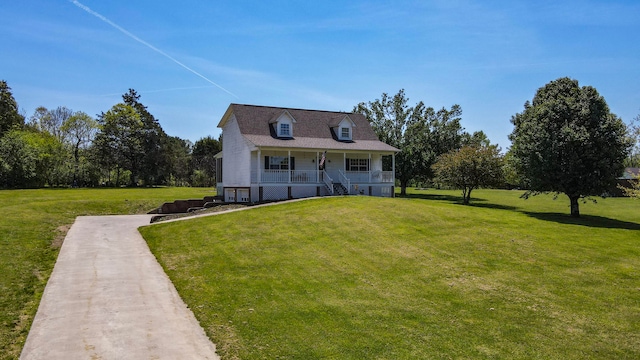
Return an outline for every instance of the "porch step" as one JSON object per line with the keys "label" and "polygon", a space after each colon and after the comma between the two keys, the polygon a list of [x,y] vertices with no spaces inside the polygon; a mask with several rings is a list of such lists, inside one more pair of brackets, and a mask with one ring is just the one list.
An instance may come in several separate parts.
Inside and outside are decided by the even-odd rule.
{"label": "porch step", "polygon": [[333,188],[335,196],[336,195],[348,195],[348,189],[340,183],[333,183]]}

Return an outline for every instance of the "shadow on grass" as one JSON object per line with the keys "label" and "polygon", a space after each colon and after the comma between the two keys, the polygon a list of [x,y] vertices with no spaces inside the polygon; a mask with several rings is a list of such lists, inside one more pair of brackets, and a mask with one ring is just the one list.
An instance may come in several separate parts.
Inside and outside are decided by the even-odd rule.
{"label": "shadow on grass", "polygon": [[[438,194],[408,194],[405,196],[398,196],[396,197],[413,199],[432,200],[446,201],[448,202],[460,205],[464,205],[463,201],[461,196],[446,195]],[[506,210],[514,211],[518,209],[517,207],[497,204],[489,203],[487,199],[480,198],[476,198],[472,197],[469,204],[464,206],[467,206],[481,208],[495,209]]]}
{"label": "shadow on grass", "polygon": [[[406,195],[396,195],[397,197],[402,198],[414,199],[433,200],[448,201],[454,203],[458,203],[462,204],[462,197],[458,196],[438,194],[408,194]],[[471,198],[471,202],[478,201],[487,201],[487,199]]]}
{"label": "shadow on grass", "polygon": [[513,211],[517,211],[518,209],[517,207],[513,206],[489,203],[474,203],[475,199],[472,198],[470,204],[467,206],[481,208],[493,209],[504,210]]}
{"label": "shadow on grass", "polygon": [[[582,215],[578,218],[571,217],[569,214],[561,213],[521,211],[518,207],[491,203],[486,199],[472,197],[469,206],[472,207],[503,210],[520,212],[536,219],[564,224],[601,228],[636,230],[640,230],[640,224],[632,222],[623,221],[600,216],[588,215]],[[454,204],[463,205],[461,196],[446,195],[440,194],[408,194],[403,196],[397,195],[400,198],[447,201]]]}
{"label": "shadow on grass", "polygon": [[640,230],[640,224],[631,222],[622,221],[605,217],[589,215],[582,215],[578,218],[572,217],[568,214],[560,213],[554,213],[544,212],[540,213],[536,212],[522,212],[525,214],[536,219],[555,222],[563,224],[575,225],[599,228],[634,230]]}

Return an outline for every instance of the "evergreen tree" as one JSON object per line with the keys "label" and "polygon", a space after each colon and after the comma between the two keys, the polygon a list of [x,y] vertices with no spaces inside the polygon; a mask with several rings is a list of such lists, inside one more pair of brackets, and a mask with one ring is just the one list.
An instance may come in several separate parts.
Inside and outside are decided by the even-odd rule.
{"label": "evergreen tree", "polygon": [[134,89],[130,89],[127,93],[122,96],[125,104],[131,106],[137,113],[142,123],[142,130],[143,134],[141,146],[143,150],[143,154],[140,163],[139,174],[146,185],[153,185],[157,184],[168,161],[166,147],[168,143],[167,136],[157,120],[140,101],[140,96]]}
{"label": "evergreen tree", "polygon": [[0,137],[14,127],[22,127],[24,124],[24,117],[18,113],[18,104],[14,98],[10,88],[5,80],[0,80]]}

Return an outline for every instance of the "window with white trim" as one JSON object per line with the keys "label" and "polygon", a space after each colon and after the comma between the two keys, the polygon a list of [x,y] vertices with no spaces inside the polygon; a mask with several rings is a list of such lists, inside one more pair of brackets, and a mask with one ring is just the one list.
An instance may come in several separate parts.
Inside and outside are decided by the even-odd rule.
{"label": "window with white trim", "polygon": [[351,129],[348,127],[341,127],[340,129],[341,139],[346,140],[350,140],[351,138]]}
{"label": "window with white trim", "polygon": [[346,159],[345,168],[346,171],[351,171],[353,172],[360,171],[364,172],[369,171],[369,159]]}
{"label": "window with white trim", "polygon": [[293,157],[290,158],[285,156],[265,156],[265,170],[289,170],[291,164],[291,170],[295,170],[295,158]]}
{"label": "window with white trim", "polygon": [[280,123],[279,128],[279,133],[278,135],[282,137],[291,137],[291,125],[288,123]]}

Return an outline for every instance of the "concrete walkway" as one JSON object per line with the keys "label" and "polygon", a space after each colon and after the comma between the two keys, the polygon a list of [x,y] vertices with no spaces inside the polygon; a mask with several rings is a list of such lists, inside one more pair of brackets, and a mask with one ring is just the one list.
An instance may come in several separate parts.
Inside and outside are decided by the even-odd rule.
{"label": "concrete walkway", "polygon": [[139,226],[149,224],[151,215],[134,215],[130,216],[98,216],[78,217],[66,237],[51,276],[46,286],[40,305],[21,355],[21,359],[220,359],[215,353],[215,346],[207,337],[191,312],[183,302],[137,230]]}

